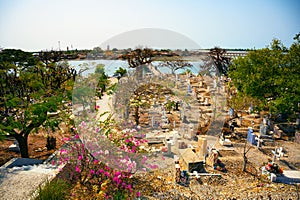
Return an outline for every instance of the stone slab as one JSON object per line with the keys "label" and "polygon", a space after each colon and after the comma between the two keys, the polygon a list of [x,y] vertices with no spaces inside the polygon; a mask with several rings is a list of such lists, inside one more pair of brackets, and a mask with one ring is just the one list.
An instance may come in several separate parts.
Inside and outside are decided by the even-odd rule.
{"label": "stone slab", "polygon": [[291,184],[300,183],[300,171],[294,170],[284,170],[283,174],[276,177],[276,181],[275,182],[283,183],[287,184]]}

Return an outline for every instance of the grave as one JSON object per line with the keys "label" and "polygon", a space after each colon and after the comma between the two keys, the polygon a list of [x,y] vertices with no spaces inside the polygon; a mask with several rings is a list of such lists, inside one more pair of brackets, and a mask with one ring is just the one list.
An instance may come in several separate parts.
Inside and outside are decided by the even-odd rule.
{"label": "grave", "polygon": [[198,141],[197,145],[198,145],[196,148],[196,152],[199,156],[200,157],[204,157],[207,153],[207,139],[200,136],[198,136]]}
{"label": "grave", "polygon": [[295,183],[299,184],[300,182],[300,171],[292,170],[285,170],[284,169],[283,174],[276,176],[276,178],[275,182],[289,184],[297,184]]}
{"label": "grave", "polygon": [[248,127],[248,131],[247,140],[250,144],[255,145],[256,145],[256,139],[255,141],[256,135],[253,133],[253,129],[250,127]]}
{"label": "grave", "polygon": [[13,144],[9,146],[9,151],[11,151],[19,153],[20,151],[19,145],[17,141],[15,140]]}
{"label": "grave", "polygon": [[212,150],[211,151],[206,159],[206,164],[209,166],[213,167],[216,162],[217,162],[219,155],[218,151],[214,149]]}
{"label": "grave", "polygon": [[188,171],[189,172],[197,171],[198,172],[203,172],[204,170],[204,157],[201,157],[194,152],[191,148],[186,148],[188,149],[179,149],[180,158],[182,165],[182,167],[183,169]]}

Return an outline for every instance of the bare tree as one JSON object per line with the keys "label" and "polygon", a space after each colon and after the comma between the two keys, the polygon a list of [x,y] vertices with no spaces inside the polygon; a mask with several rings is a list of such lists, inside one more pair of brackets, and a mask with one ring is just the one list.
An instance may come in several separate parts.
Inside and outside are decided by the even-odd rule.
{"label": "bare tree", "polygon": [[178,56],[178,55],[174,53],[169,51],[163,50],[157,51],[159,50],[154,50],[147,48],[141,49],[143,48],[138,48],[127,53],[123,54],[118,58],[120,59],[127,60],[128,62],[129,67],[134,68],[136,68],[142,65],[151,63],[154,59],[156,57],[160,57],[164,56],[169,57],[174,56]]}
{"label": "bare tree", "polygon": [[230,58],[225,56],[226,52],[226,50],[218,47],[213,47],[215,48],[210,49],[209,55],[211,56],[218,70],[219,75],[222,74],[226,76],[228,75],[228,71],[229,67],[228,67],[230,62]]}
{"label": "bare tree", "polygon": [[158,66],[165,67],[166,67],[170,69],[172,74],[175,74],[175,70],[176,71],[180,69],[191,68],[192,66],[192,65],[184,60],[180,59],[172,61],[165,61],[159,64],[161,65]]}
{"label": "bare tree", "polygon": [[253,146],[249,145],[248,146],[247,139],[244,144],[243,151],[243,169],[241,169],[245,172],[247,171],[246,169],[248,161],[247,153],[249,152],[252,147]]}

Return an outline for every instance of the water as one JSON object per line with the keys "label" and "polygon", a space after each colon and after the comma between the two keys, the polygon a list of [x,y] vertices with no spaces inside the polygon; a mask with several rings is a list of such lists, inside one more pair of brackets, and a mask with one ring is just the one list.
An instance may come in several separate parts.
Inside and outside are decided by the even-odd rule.
{"label": "water", "polygon": [[[127,61],[119,60],[73,60],[67,62],[78,71],[81,69],[83,69],[87,68],[87,70],[82,73],[84,76],[90,73],[94,73],[95,69],[98,64],[104,64],[105,68],[105,73],[110,77],[114,76],[115,71],[121,67],[127,70],[131,70],[128,65]],[[202,61],[199,61],[195,62],[189,62],[192,66],[193,67],[189,68],[193,74],[197,75],[201,71],[201,67],[200,67],[203,63]],[[158,67],[158,66],[160,62],[159,61],[156,61],[152,62],[152,66],[157,66],[159,70],[163,73],[171,73],[170,69],[166,67]],[[175,71],[177,72],[175,73],[179,74],[187,70],[185,69],[180,69]]]}

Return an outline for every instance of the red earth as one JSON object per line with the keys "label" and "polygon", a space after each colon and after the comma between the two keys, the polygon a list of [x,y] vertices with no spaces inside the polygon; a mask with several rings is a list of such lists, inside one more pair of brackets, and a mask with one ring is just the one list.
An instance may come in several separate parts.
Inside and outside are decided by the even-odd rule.
{"label": "red earth", "polygon": [[[63,144],[61,140],[65,137],[68,137],[69,134],[53,133],[51,133],[51,136],[54,136],[56,139],[56,149],[47,151],[46,146],[46,136],[43,132],[38,134],[30,134],[28,138],[29,154],[30,158],[40,159],[41,160],[45,160],[53,153]],[[14,138],[10,137],[10,138],[5,139],[2,141],[0,141],[0,167],[11,159],[21,157],[21,154],[15,152],[9,151],[9,146],[14,143]]]}

